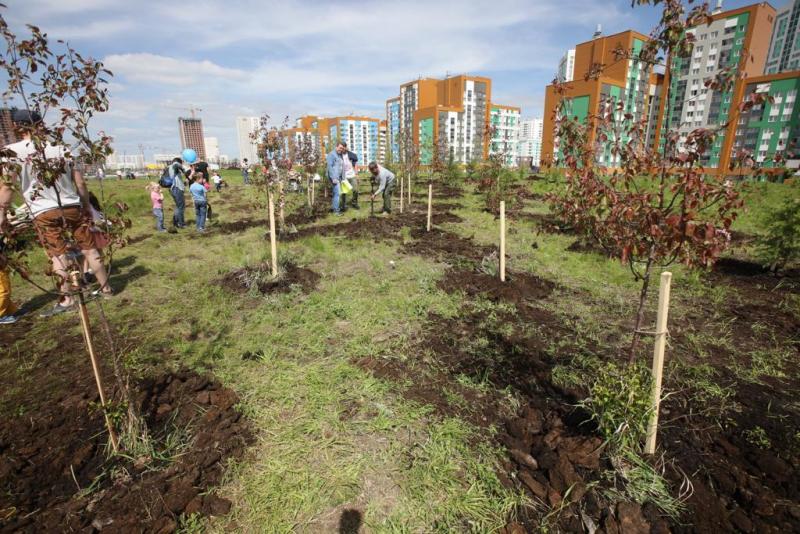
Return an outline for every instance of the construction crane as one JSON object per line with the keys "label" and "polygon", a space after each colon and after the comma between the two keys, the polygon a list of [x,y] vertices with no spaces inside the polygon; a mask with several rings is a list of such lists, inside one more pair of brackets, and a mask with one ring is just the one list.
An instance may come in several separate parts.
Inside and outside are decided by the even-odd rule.
{"label": "construction crane", "polygon": [[196,118],[196,114],[197,112],[201,112],[204,110],[201,108],[192,106],[188,107],[170,106],[163,106],[166,108],[171,109],[175,109],[183,111],[187,110],[191,113],[191,118],[194,119]]}

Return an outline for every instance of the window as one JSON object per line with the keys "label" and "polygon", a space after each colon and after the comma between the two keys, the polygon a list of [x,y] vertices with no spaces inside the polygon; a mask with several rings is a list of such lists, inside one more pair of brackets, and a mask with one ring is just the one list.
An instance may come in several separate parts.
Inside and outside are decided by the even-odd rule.
{"label": "window", "polygon": [[712,39],[714,39],[718,37],[719,32],[717,31],[712,31],[710,35]]}
{"label": "window", "polygon": [[704,41],[707,40],[708,35],[706,34],[701,34],[699,38],[700,41]]}
{"label": "window", "polygon": [[740,38],[736,39],[736,44],[739,45],[743,44],[743,40],[744,40],[743,38]]}
{"label": "window", "polygon": [[692,70],[692,74],[695,75],[699,74],[700,70],[699,68],[696,68]]}
{"label": "window", "polygon": [[778,115],[770,115],[768,119],[768,122],[776,122],[777,116]]}
{"label": "window", "polygon": [[714,66],[710,66],[706,68],[706,72],[709,73],[713,72],[715,69],[715,67]]}
{"label": "window", "polygon": [[692,90],[690,94],[692,95],[690,96],[695,96],[699,93],[698,92],[697,90]]}
{"label": "window", "polygon": [[698,86],[699,84],[699,80],[695,79],[693,81],[692,79],[692,84],[693,88],[694,86]]}

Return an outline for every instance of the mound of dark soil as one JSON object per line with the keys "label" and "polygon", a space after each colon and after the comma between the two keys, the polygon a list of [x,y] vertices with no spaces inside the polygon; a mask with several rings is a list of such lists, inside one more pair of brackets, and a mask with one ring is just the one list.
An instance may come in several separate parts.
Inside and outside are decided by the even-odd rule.
{"label": "mound of dark soil", "polygon": [[555,287],[553,283],[528,273],[507,272],[506,282],[501,282],[499,277],[493,276],[480,272],[461,270],[449,270],[437,286],[449,293],[461,291],[471,297],[482,296],[496,302],[505,301],[517,305],[525,305],[527,301],[536,301],[547,297]]}
{"label": "mound of dark soil", "polygon": [[[137,383],[133,392],[135,400],[146,420],[150,433],[161,447],[169,434],[182,433],[185,446],[173,460],[106,458],[105,428],[102,413],[92,407],[97,397],[88,361],[81,367],[64,365],[53,358],[34,373],[39,374],[58,370],[70,374],[60,377],[68,387],[18,395],[16,401],[22,406],[42,400],[31,398],[38,393],[47,398],[28,414],[4,421],[0,434],[0,478],[3,486],[0,495],[0,532],[81,532],[85,531],[144,532],[172,532],[181,514],[225,515],[231,503],[207,491],[221,482],[225,461],[242,455],[250,436],[248,427],[234,407],[238,399],[236,394],[210,379],[189,371],[165,374]],[[82,351],[75,339],[60,349]]]}
{"label": "mound of dark soil", "polygon": [[251,228],[257,227],[266,228],[268,227],[268,223],[267,219],[263,219],[245,218],[237,221],[222,223],[213,228],[223,233],[233,233],[242,232]]}
{"label": "mound of dark soil", "polygon": [[315,289],[320,278],[319,274],[309,269],[297,266],[291,263],[285,266],[277,278],[272,278],[269,264],[263,264],[253,267],[244,267],[228,273],[220,280],[222,286],[233,292],[240,293],[245,293],[254,288],[263,294],[288,293],[295,287],[300,287],[304,293],[309,293]]}
{"label": "mound of dark soil", "polygon": [[595,241],[590,240],[586,238],[582,238],[577,240],[566,248],[567,251],[572,252],[595,254],[601,255],[607,257],[613,257],[613,255],[606,250]]}
{"label": "mound of dark soil", "polygon": [[[359,238],[372,238],[377,241],[388,239],[400,239],[402,228],[424,228],[427,224],[427,213],[409,212],[403,214],[395,213],[390,216],[378,216],[365,219],[354,219],[350,221],[330,225],[306,227],[301,229],[295,234],[287,236],[286,240],[293,240],[314,235],[329,236],[336,235]],[[432,217],[432,223],[436,225],[461,222],[462,218],[450,213],[434,213]]]}
{"label": "mound of dark soil", "polygon": [[400,249],[402,253],[434,258],[438,261],[454,263],[461,259],[470,260],[474,262],[479,262],[486,256],[494,252],[495,247],[478,245],[471,239],[463,238],[452,233],[434,228],[429,233],[424,229],[417,229],[410,234],[416,240],[402,245]]}

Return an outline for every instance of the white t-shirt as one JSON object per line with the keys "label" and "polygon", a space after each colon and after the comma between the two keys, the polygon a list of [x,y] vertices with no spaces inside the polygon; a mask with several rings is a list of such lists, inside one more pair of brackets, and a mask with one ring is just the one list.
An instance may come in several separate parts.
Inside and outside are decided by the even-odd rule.
{"label": "white t-shirt", "polygon": [[45,150],[45,155],[48,160],[54,160],[63,159],[65,171],[56,181],[53,187],[45,187],[43,183],[38,180],[31,159],[35,151],[33,144],[24,140],[7,146],[6,148],[16,153],[15,163],[21,165],[20,182],[21,190],[26,203],[30,206],[32,216],[35,217],[39,214],[59,207],[59,198],[62,207],[78,206],[82,203],[76,186],[72,178],[73,165],[71,160],[64,159],[65,147],[48,146]]}
{"label": "white t-shirt", "polygon": [[212,178],[213,182],[216,184],[222,183],[221,182],[222,180],[220,176],[218,175],[214,175]]}

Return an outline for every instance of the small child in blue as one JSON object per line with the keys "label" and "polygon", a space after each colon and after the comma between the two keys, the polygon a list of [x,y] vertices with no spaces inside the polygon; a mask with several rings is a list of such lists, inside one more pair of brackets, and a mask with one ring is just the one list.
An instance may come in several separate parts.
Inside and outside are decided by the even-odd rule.
{"label": "small child in blue", "polygon": [[201,174],[189,188],[192,195],[195,209],[196,219],[196,228],[198,232],[205,232],[205,225],[208,209],[208,205],[206,196],[205,179]]}

